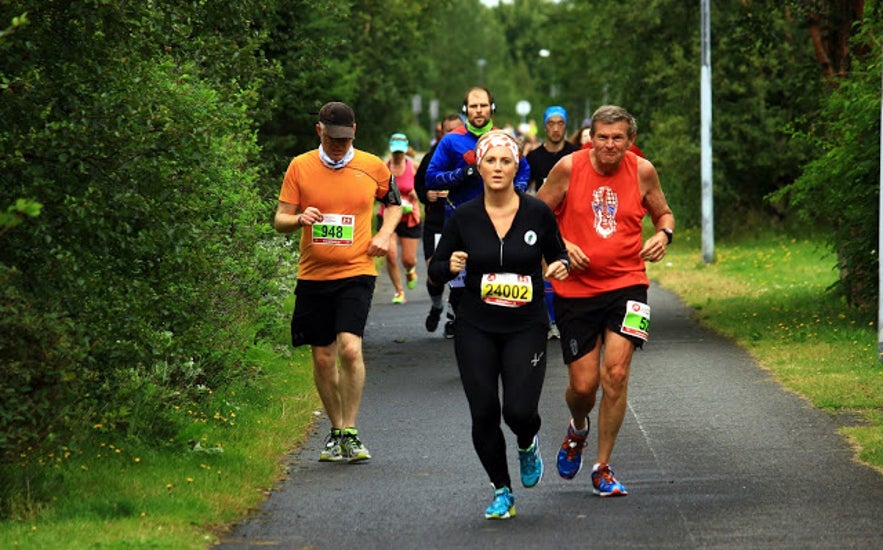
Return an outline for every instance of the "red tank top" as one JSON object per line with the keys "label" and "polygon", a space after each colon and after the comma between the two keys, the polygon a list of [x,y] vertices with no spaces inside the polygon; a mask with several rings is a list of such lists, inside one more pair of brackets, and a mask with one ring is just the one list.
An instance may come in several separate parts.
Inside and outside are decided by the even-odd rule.
{"label": "red tank top", "polygon": [[642,219],[647,212],[642,202],[637,171],[638,157],[627,151],[617,172],[609,176],[598,173],[592,165],[588,148],[572,154],[572,170],[568,189],[563,202],[555,212],[563,238],[578,245],[589,258],[590,264],[586,270],[573,270],[565,281],[551,281],[556,294],[565,297],[592,297],[614,290],[637,285],[649,286],[644,263],[639,254],[642,247]]}

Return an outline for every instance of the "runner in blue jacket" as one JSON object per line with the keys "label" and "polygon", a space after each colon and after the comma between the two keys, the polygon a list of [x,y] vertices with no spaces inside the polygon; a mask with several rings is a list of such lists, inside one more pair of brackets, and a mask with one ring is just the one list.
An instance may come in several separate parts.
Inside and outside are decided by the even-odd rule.
{"label": "runner in blue jacket", "polygon": [[[433,155],[426,173],[426,188],[436,190],[449,190],[446,208],[446,218],[450,217],[456,207],[480,195],[483,191],[483,183],[475,164],[475,147],[479,137],[494,128],[492,118],[496,106],[492,94],[485,87],[474,87],[467,92],[464,98],[462,109],[467,118],[466,125],[443,136]],[[529,166],[525,159],[521,158],[514,182],[515,188],[522,191],[527,189],[530,171]]]}

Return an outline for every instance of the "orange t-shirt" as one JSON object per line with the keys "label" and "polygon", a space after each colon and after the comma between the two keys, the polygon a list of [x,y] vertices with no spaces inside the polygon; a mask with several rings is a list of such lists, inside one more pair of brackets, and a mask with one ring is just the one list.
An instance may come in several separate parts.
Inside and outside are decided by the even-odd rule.
{"label": "orange t-shirt", "polygon": [[572,168],[569,185],[564,200],[555,212],[562,236],[580,247],[591,262],[586,270],[572,270],[569,277],[563,281],[551,280],[555,294],[565,297],[592,297],[614,290],[637,285],[649,286],[644,263],[640,256],[642,245],[642,220],[647,211],[642,201],[637,172],[637,155],[627,151],[617,172],[608,176],[598,173],[591,164],[589,148],[572,153]]}
{"label": "orange t-shirt", "polygon": [[292,160],[285,175],[279,197],[281,202],[297,205],[300,211],[312,206],[318,208],[326,218],[323,222],[301,229],[300,254],[298,278],[306,280],[333,280],[362,275],[377,275],[373,258],[367,254],[372,236],[372,224],[374,200],[383,198],[388,192],[391,174],[381,159],[364,151],[356,150],[353,158],[343,169],[333,170],[322,164],[317,149],[298,156]]}

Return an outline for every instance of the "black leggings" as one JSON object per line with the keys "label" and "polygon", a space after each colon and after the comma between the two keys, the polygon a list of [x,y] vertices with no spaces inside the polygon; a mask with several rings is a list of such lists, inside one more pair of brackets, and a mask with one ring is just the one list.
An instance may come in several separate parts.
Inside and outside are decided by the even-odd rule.
{"label": "black leggings", "polygon": [[[524,331],[505,334],[489,333],[478,329],[467,322],[457,322],[455,332],[455,350],[460,376],[471,412],[473,445],[483,466],[495,488],[511,485],[506,455],[506,444],[500,421],[501,417],[516,436],[519,449],[529,447],[541,424],[538,407],[546,370],[546,330],[540,322]],[[503,387],[503,402],[501,407],[498,387],[501,379]]]}

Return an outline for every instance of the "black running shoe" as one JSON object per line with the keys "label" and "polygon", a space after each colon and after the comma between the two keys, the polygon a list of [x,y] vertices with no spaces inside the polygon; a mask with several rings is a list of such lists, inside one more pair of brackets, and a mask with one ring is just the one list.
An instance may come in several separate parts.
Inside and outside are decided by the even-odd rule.
{"label": "black running shoe", "polygon": [[445,308],[440,308],[432,307],[426,318],[425,323],[425,327],[428,332],[434,332],[437,330],[440,320],[441,315]]}
{"label": "black running shoe", "polygon": [[444,337],[447,339],[453,339],[455,330],[455,321],[450,320],[445,323],[444,328]]}

